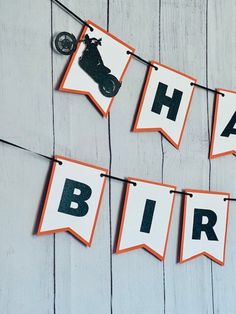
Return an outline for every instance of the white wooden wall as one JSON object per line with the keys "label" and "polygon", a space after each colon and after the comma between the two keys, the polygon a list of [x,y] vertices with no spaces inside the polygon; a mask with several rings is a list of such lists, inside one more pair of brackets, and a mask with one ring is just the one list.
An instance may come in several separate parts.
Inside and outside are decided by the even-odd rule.
{"label": "white wooden wall", "polygon": [[[41,209],[50,167],[48,161],[0,143],[0,314],[206,314],[234,314],[236,310],[236,206],[231,202],[226,261],[225,267],[219,266],[203,256],[183,265],[177,264],[179,239],[182,218],[181,197],[177,195],[166,258],[163,264],[143,249],[120,255],[113,255],[124,189],[124,185],[114,181],[107,185],[92,246],[89,250],[67,233],[38,237],[34,235]],[[179,152],[158,133],[130,133],[147,66],[133,59],[107,119],[103,119],[85,96],[57,92],[56,88],[67,63],[67,58],[52,51],[50,46],[51,36],[63,30],[79,34],[82,26],[49,0],[0,0],[0,137],[41,153],[51,155],[55,152],[76,159],[111,168],[112,174],[122,177],[133,176],[177,185],[179,190],[186,187],[228,191],[236,196],[236,176],[235,157],[228,156],[209,161],[208,152],[211,129],[214,95],[203,90],[196,90]],[[92,20],[134,46],[138,54],[147,59],[154,59],[198,78],[198,82],[213,88],[220,87],[236,90],[236,2],[232,0],[132,0],[64,0],[65,4],[83,18]]]}

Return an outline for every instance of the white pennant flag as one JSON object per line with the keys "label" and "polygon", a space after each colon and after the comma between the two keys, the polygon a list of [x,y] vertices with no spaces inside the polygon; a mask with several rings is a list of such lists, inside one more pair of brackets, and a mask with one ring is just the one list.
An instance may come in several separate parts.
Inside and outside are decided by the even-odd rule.
{"label": "white pennant flag", "polygon": [[140,132],[159,131],[177,148],[179,148],[182,137],[185,124],[191,101],[195,85],[191,84],[196,82],[196,79],[156,62],[152,60],[152,64],[157,68],[150,67],[146,80],[134,127],[134,132]]}
{"label": "white pennant flag", "polygon": [[116,252],[117,254],[134,250],[140,248],[144,248],[158,258],[158,259],[163,260],[165,256],[167,242],[171,220],[175,195],[175,194],[170,191],[175,190],[176,186],[169,185],[132,178],[128,178],[129,181],[137,182],[136,186],[129,184],[127,188],[121,223],[119,235]]}
{"label": "white pennant flag", "polygon": [[212,135],[210,155],[211,159],[228,154],[236,154],[236,92],[226,90],[222,89],[217,89],[218,92],[223,94],[217,94],[216,98],[216,102]]}
{"label": "white pennant flag", "polygon": [[[89,27],[85,26],[82,33],[76,50],[72,56],[62,81],[59,88],[60,91],[70,92],[80,94],[84,94],[88,96],[104,116],[108,115],[114,96],[118,93],[121,86],[122,80],[132,56],[126,52],[128,51],[134,52],[134,48],[133,48],[99,26],[88,20]],[[93,30],[91,31],[90,26]]]}
{"label": "white pennant flag", "polygon": [[51,175],[48,189],[38,230],[38,235],[54,233],[64,231],[68,231],[81,241],[87,246],[91,246],[93,236],[98,216],[98,213],[105,185],[106,178],[101,176],[101,174],[106,174],[107,170],[102,168],[66,158],[61,156],[55,156],[56,159],[62,162],[62,164],[54,163]]}
{"label": "white pennant flag", "polygon": [[217,263],[223,266],[225,259],[225,253],[227,232],[229,201],[224,199],[230,197],[229,193],[213,192],[188,189],[184,192],[189,193],[193,196],[185,195],[184,213],[181,246],[180,263],[181,263],[191,260],[197,256],[204,255],[215,261]]}

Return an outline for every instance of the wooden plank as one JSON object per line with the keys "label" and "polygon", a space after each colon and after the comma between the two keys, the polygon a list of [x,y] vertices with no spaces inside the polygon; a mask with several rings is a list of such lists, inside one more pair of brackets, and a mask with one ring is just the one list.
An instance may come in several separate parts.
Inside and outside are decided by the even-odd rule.
{"label": "wooden plank", "polygon": [[[93,243],[91,248],[86,248],[69,234],[64,233],[56,235],[56,314],[73,313],[84,313],[88,314],[101,313],[110,313],[110,297],[111,293],[110,276],[110,237],[108,195],[108,185],[107,185],[100,212]],[[70,157],[76,159],[108,168],[109,164],[108,129],[108,120],[101,117],[95,108],[85,96],[55,91],[54,96],[55,128],[56,152]],[[107,4],[105,0],[97,2],[84,0],[82,1],[64,1],[63,3],[80,16],[85,19],[90,19],[105,28],[107,20]],[[80,32],[81,26],[78,22],[68,15],[55,5],[53,5],[53,33],[64,31],[69,31],[77,36]],[[68,58],[64,56],[53,53],[54,71],[54,87],[55,89],[67,63]]]}
{"label": "wooden plank", "polygon": [[[100,313],[107,314],[152,313],[232,313],[236,305],[234,293],[236,286],[234,281],[236,257],[234,241],[236,223],[235,204],[231,202],[226,259],[226,266],[220,267],[203,256],[183,265],[177,263],[179,236],[182,219],[181,197],[177,196],[165,262],[161,263],[149,253],[142,250],[116,255],[111,253],[116,244],[116,234],[119,227],[119,215],[123,206],[124,184],[112,180],[110,194],[108,183],[105,192],[92,248],[86,248],[69,234],[63,233],[52,236],[37,237],[33,235],[45,193],[45,185],[50,167],[48,161],[22,151],[0,144],[1,193],[0,210],[0,307],[3,314],[45,313],[49,314]],[[208,158],[209,142],[215,96],[200,89],[196,89],[179,152],[157,133],[135,133],[131,132],[139,97],[147,67],[139,62],[132,60],[111,110],[110,119],[103,119],[85,96],[57,92],[56,88],[67,63],[68,58],[53,52],[52,59],[50,49],[52,12],[52,34],[65,30],[78,35],[82,26],[50,1],[35,1],[5,2],[0,0],[0,36],[3,42],[0,51],[1,90],[0,137],[44,154],[51,155],[55,143],[55,152],[73,158],[108,168],[112,156],[112,174],[121,177],[133,176],[177,185],[179,190],[186,187],[232,192],[232,197],[236,196],[235,170],[235,156],[220,157],[210,162]],[[73,1],[63,0],[65,4],[84,19],[90,18],[106,29],[108,11],[110,31],[136,48],[136,53],[147,59],[155,59],[197,78],[200,84],[235,90],[236,52],[236,40],[232,33],[236,28],[236,6],[234,1],[164,0],[160,1],[128,0]],[[53,96],[52,91],[52,61],[53,65]]]}
{"label": "wooden plank", "polygon": [[[122,87],[117,96],[111,112],[111,136],[112,158],[112,173],[123,178],[130,176],[158,181],[161,181],[161,163],[162,157],[160,135],[153,133],[135,133],[131,131],[138,103],[140,93],[146,72],[147,66],[133,59],[123,80]],[[164,308],[163,274],[162,263],[149,253],[143,250],[139,250],[123,254],[112,256],[113,284],[113,313],[117,314],[128,313],[162,313]],[[159,5],[157,1],[143,1],[128,0],[128,1],[115,0],[110,2],[110,31],[136,48],[136,53],[145,58],[152,59],[157,58],[158,54],[159,22],[158,16],[159,10]],[[116,242],[116,233],[119,227],[119,214],[122,210],[123,200],[124,185],[113,181],[111,189],[111,202],[113,245],[115,248]]]}
{"label": "wooden plank", "polygon": [[[206,84],[206,1],[188,1],[182,0],[177,2],[172,0],[163,0],[161,4],[161,43],[160,47],[161,57],[161,62],[190,75],[197,77],[199,84]],[[181,265],[177,263],[179,250],[179,238],[182,221],[182,210],[181,197],[177,196],[174,210],[173,221],[169,239],[169,243],[166,260],[164,265],[165,273],[165,280],[166,302],[165,309],[166,313],[184,314],[185,313],[212,313],[211,280],[211,262],[205,257],[201,257]],[[169,183],[176,184],[179,190],[188,187],[200,189],[208,189],[209,184],[208,139],[207,108],[206,92],[197,88],[194,95],[182,141],[179,151],[174,148],[163,138],[164,156],[164,172],[163,181]]]}
{"label": "wooden plank", "polygon": [[[236,63],[235,59],[236,51],[236,40],[233,34],[236,28],[236,8],[235,1],[209,1],[208,14],[208,76],[209,86],[225,88],[231,90],[235,90],[235,81]],[[236,284],[234,279],[236,275],[236,271],[235,267],[236,259],[235,241],[236,233],[236,214],[235,212],[236,206],[235,202],[230,202],[230,209],[227,247],[226,256],[226,263],[223,268],[214,263],[212,265],[214,308],[214,313],[233,313],[236,303],[234,292],[236,288]],[[215,159],[211,161],[210,185],[212,190],[230,192],[233,198],[236,194],[236,183],[235,179],[236,175],[235,158],[232,154]],[[210,95],[209,100],[209,125],[211,129],[213,115],[214,99]]]}
{"label": "wooden plank", "polygon": [[[17,313],[21,314],[36,313],[53,313],[53,237],[36,237],[34,234],[37,214],[41,212],[41,197],[43,193],[49,167],[48,161],[0,143],[0,163],[1,173],[0,188],[1,192],[0,205],[0,249],[1,253],[0,264],[0,303],[1,313],[6,314]],[[49,40],[50,36],[50,1],[39,1],[22,0],[11,2],[0,1],[1,20],[0,27],[1,46],[0,51],[0,61],[1,83],[0,95],[1,103],[0,126],[0,137],[41,153],[51,155],[53,142],[52,131],[51,84],[51,64]]]}

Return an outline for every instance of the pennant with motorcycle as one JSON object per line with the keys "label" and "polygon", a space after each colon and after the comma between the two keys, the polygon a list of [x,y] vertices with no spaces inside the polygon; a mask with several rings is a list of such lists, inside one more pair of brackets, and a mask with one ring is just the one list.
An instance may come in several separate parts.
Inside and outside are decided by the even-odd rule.
{"label": "pennant with motorcycle", "polygon": [[73,54],[59,88],[60,92],[61,91],[83,94],[87,95],[101,112],[103,116],[107,116],[115,96],[119,91],[125,72],[131,59],[131,55],[127,54],[127,50],[134,52],[134,48],[125,43],[113,35],[92,22],[88,21],[89,26],[84,27],[78,43],[77,48]]}
{"label": "pennant with motorcycle", "polygon": [[101,176],[101,174],[107,174],[107,169],[102,168],[84,163],[61,156],[54,157],[63,164],[54,163],[44,206],[37,234],[39,235],[48,234],[64,231],[68,231],[72,234],[87,246],[91,246],[99,210],[105,185],[106,178]]}
{"label": "pennant with motorcycle", "polygon": [[144,248],[155,256],[160,260],[164,260],[172,214],[175,194],[171,194],[171,191],[175,191],[175,186],[163,184],[155,182],[147,181],[134,178],[128,178],[129,181],[136,182],[136,186],[128,184],[127,188],[122,217],[116,252],[118,254],[140,248]]}
{"label": "pennant with motorcycle", "polygon": [[229,154],[236,154],[236,92],[222,89],[217,89],[217,91],[222,94],[217,94],[216,98],[216,102],[212,135],[211,147],[210,152],[210,158],[212,159],[221,156]]}
{"label": "pennant with motorcycle", "polygon": [[157,67],[150,67],[147,76],[145,84],[134,127],[134,132],[160,131],[170,142],[173,145],[177,148],[179,148],[182,137],[185,124],[191,101],[194,90],[194,83],[196,83],[196,79],[154,61],[150,62]]}
{"label": "pennant with motorcycle", "polygon": [[228,221],[229,201],[229,193],[215,192],[188,189],[184,191],[189,194],[185,196],[184,212],[181,247],[180,262],[181,263],[191,260],[197,256],[204,255],[208,257],[217,263],[223,266],[225,261],[225,253]]}

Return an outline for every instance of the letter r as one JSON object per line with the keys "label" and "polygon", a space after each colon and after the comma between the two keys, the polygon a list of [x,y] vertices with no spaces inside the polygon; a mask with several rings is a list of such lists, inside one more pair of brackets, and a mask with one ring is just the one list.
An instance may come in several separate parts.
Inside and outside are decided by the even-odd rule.
{"label": "letter r", "polygon": [[[194,218],[192,234],[192,239],[195,240],[200,240],[201,238],[201,233],[204,231],[207,237],[209,241],[218,241],[218,239],[215,232],[213,228],[215,225],[217,221],[217,216],[215,212],[211,210],[207,209],[203,209],[195,208],[194,211]],[[208,222],[205,224],[203,224],[203,218],[204,216],[208,218]]]}

